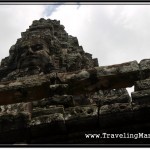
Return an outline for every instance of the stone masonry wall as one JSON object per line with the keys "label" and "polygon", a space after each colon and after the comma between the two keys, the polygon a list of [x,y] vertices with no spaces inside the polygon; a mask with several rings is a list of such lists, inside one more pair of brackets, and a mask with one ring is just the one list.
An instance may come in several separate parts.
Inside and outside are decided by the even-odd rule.
{"label": "stone masonry wall", "polygon": [[[6,102],[7,100],[16,100],[17,103],[21,98],[25,97],[25,102],[6,105],[1,105],[0,123],[0,143],[17,143],[21,142],[26,143],[46,143],[50,144],[61,143],[105,143],[112,143],[112,141],[107,140],[103,140],[99,141],[95,140],[89,140],[85,138],[85,133],[91,133],[111,132],[121,132],[125,131],[130,132],[141,131],[150,132],[149,126],[150,104],[149,100],[150,98],[150,81],[149,77],[150,69],[149,64],[150,60],[143,60],[138,64],[136,61],[125,63],[118,65],[98,67],[88,70],[66,74],[62,76],[57,75],[60,79],[62,83],[51,85],[49,76],[33,76],[36,82],[30,78],[20,78],[12,82],[2,82],[0,85],[0,98],[1,104]],[[75,94],[79,93],[92,94],[86,99],[82,99],[82,96],[73,96],[69,95],[59,96],[57,89],[64,82],[70,89],[77,85],[77,88],[72,90],[66,90],[67,94],[73,94],[76,90]],[[57,86],[53,90],[54,95],[56,93],[55,97],[45,97],[41,100],[36,101],[35,99],[42,99],[38,94],[34,95],[34,89],[36,93],[43,91],[43,96],[47,91],[43,89],[50,87],[51,88]],[[129,95],[125,87],[130,87],[135,86],[135,91],[131,93],[131,98]],[[75,89],[78,89],[78,83],[81,87],[80,92]],[[84,103],[78,104],[79,99]],[[45,86],[45,82],[50,84]],[[113,141],[117,143],[123,141]],[[33,81],[29,83],[29,79]],[[115,88],[118,88],[117,93]],[[138,141],[131,141],[136,143]],[[82,88],[86,86],[86,89]],[[24,96],[25,92],[27,96]],[[37,77],[39,77],[37,81]]]}
{"label": "stone masonry wall", "polygon": [[[150,63],[150,59],[143,60],[139,63],[134,61],[108,66],[99,66],[98,58],[92,58],[92,54],[85,52],[82,46],[80,46],[77,38],[70,35],[65,31],[65,27],[58,20],[54,20],[41,18],[41,19],[33,21],[32,25],[24,32],[21,33],[21,38],[17,39],[16,43],[10,48],[8,57],[2,59],[0,67],[0,144],[56,144],[57,146],[60,144],[131,144],[150,144],[149,138],[141,139],[118,139],[86,138],[86,134],[117,133],[146,133],[150,135]],[[125,88],[134,86],[134,91],[130,95]]]}

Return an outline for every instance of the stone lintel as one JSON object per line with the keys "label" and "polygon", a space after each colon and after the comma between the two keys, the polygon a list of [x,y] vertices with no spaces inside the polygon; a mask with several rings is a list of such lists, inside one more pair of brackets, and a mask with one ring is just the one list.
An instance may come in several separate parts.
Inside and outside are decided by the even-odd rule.
{"label": "stone lintel", "polygon": [[[65,94],[71,95],[82,94],[92,92],[90,93],[100,90],[115,89],[120,88],[124,88],[128,87],[133,86],[134,82],[138,80],[139,78],[139,69],[138,64],[135,60],[131,62],[126,63],[110,66],[100,67],[96,67],[91,69],[73,72],[65,73],[53,73],[45,75],[37,75],[26,78],[18,79],[14,81],[8,82],[1,82],[0,87],[0,103],[1,105],[21,102],[26,102],[43,99],[43,98],[47,98],[51,95],[56,95],[56,94],[60,95]],[[57,84],[53,84],[55,83],[56,80]]]}

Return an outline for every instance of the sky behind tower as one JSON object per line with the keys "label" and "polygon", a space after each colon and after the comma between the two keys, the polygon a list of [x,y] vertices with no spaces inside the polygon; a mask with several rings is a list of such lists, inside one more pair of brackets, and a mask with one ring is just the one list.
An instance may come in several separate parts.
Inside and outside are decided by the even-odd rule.
{"label": "sky behind tower", "polygon": [[84,50],[92,54],[94,58],[98,58],[100,66],[109,65],[131,61],[135,60],[139,61],[146,58],[150,58],[150,41],[149,43],[150,35],[150,5],[83,5],[79,3],[75,5],[65,5],[65,3],[61,3],[61,5],[58,3],[50,3],[50,5],[0,5],[0,17],[1,21],[0,28],[0,59],[1,59],[9,55],[9,50],[12,45],[16,43],[17,39],[21,37],[21,32],[23,32],[31,25],[33,20],[37,20],[41,18],[51,19],[55,19],[60,20],[61,24],[65,25],[65,30],[71,35],[77,37],[80,45],[82,45]]}

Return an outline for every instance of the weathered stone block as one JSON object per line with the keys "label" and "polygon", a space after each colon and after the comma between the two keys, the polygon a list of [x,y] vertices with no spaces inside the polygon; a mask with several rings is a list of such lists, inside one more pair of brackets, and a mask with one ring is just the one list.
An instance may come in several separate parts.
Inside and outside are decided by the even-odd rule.
{"label": "weathered stone block", "polygon": [[100,112],[99,123],[99,127],[102,129],[115,128],[120,126],[124,126],[128,125],[132,123],[132,118],[133,118],[131,106],[129,103],[117,103],[109,105],[105,105],[101,107],[100,108]]}
{"label": "weathered stone block", "polygon": [[5,114],[3,113],[10,114],[16,114],[21,112],[25,112],[30,113],[32,112],[32,107],[30,102],[26,103],[21,102],[23,103],[19,103],[4,105],[0,105],[0,114]]}
{"label": "weathered stone block", "polygon": [[121,88],[130,87],[134,85],[134,82],[140,78],[139,70],[139,66],[136,60],[131,62],[128,62],[126,63],[109,66],[96,67],[91,69],[79,71],[80,72],[69,73],[65,75],[66,74],[58,74],[59,78],[62,81],[60,82],[68,83],[68,92],[74,94],[75,92],[79,94],[80,93],[96,91],[102,89],[102,90],[106,89],[106,90],[110,89]]}
{"label": "weathered stone block", "polygon": [[150,79],[146,79],[144,80],[136,81],[135,84],[135,91],[138,91],[150,89]]}
{"label": "weathered stone block", "polygon": [[0,108],[0,143],[3,144],[12,144],[16,142],[16,141],[21,142],[26,141],[28,136],[28,131],[29,121],[31,118],[31,111],[32,111],[29,103],[15,103],[17,104],[1,105]]}
{"label": "weathered stone block", "polygon": [[150,105],[145,103],[141,104],[137,103],[132,103],[133,115],[133,122],[137,124],[150,123],[150,118],[149,120],[150,112]]}
{"label": "weathered stone block", "polygon": [[102,87],[107,89],[120,88],[130,87],[135,83],[133,82],[139,79],[139,66],[137,62],[138,61],[131,61],[133,62],[129,62],[115,65],[109,66],[104,66],[95,68],[97,69],[97,75],[100,81],[101,81],[101,85]]}
{"label": "weathered stone block", "polygon": [[64,107],[62,106],[63,107],[57,106],[53,106],[55,107],[43,108],[34,108],[32,112],[32,118],[40,116],[52,114],[59,113],[64,114]]}
{"label": "weathered stone block", "polygon": [[49,99],[49,105],[63,105],[65,107],[71,107],[75,106],[73,97],[70,95],[66,95],[58,96],[60,95],[56,95],[50,98]]}
{"label": "weathered stone block", "polygon": [[[150,117],[150,89],[147,89],[145,88],[149,86],[149,84],[148,86],[145,79],[143,83],[143,80],[140,85],[140,80],[139,83],[138,88],[140,91],[133,92],[131,93],[132,99],[132,104],[133,114],[133,118],[134,122],[139,123],[150,122],[149,115]],[[147,90],[142,90],[140,89],[145,89]]]}
{"label": "weathered stone block", "polygon": [[100,108],[100,115],[104,115],[114,113],[124,112],[131,111],[131,105],[128,103],[114,103],[116,104],[104,105],[101,107]]}
{"label": "weathered stone block", "polygon": [[150,103],[150,89],[148,89],[146,90],[139,91],[133,92],[131,93],[132,99],[132,103],[134,103],[138,104],[142,106],[143,105],[149,105]]}
{"label": "weathered stone block", "polygon": [[34,108],[35,107],[49,107],[51,105],[63,105],[65,107],[73,107],[75,105],[74,102],[73,96],[69,95],[55,95],[55,96],[47,98],[41,99],[43,100],[33,101],[32,103]]}
{"label": "weathered stone block", "polygon": [[140,61],[139,65],[141,73],[141,79],[145,79],[150,77],[150,59],[144,59]]}
{"label": "weathered stone block", "polygon": [[56,134],[64,134],[66,131],[65,121],[63,116],[64,115],[60,113],[56,113],[54,114],[44,115],[32,118],[29,124],[30,126],[31,136],[33,137],[48,136]]}
{"label": "weathered stone block", "polygon": [[21,112],[23,113],[15,113],[11,114],[5,113],[2,114],[1,112],[0,117],[0,133],[12,131],[10,130],[21,130],[28,127],[30,116],[29,118],[29,113]]}
{"label": "weathered stone block", "polygon": [[143,122],[150,122],[149,118],[150,112],[150,89],[146,90],[145,90],[133,92],[131,93],[132,97],[132,110],[133,108],[134,121],[139,123],[140,121],[140,123]]}
{"label": "weathered stone block", "polygon": [[139,71],[139,66],[137,62],[138,61],[130,61],[132,62],[128,62],[120,64],[113,65],[107,66],[103,66],[97,67],[98,73],[98,77],[112,75],[114,75],[128,73]]}
{"label": "weathered stone block", "polygon": [[102,98],[101,105],[107,105],[115,103],[126,103],[130,102],[130,98],[128,94],[124,95],[118,96],[108,97],[107,97],[103,99]]}
{"label": "weathered stone block", "polygon": [[64,116],[65,120],[68,133],[69,132],[73,132],[86,131],[90,130],[94,128],[98,128],[98,111],[97,106],[92,105],[90,106],[81,106],[83,107],[78,106],[70,108],[65,109],[65,118]]}
{"label": "weathered stone block", "polygon": [[36,99],[41,99],[49,96],[49,80],[45,77],[47,76],[43,77],[36,75],[32,77],[19,79],[11,82],[2,82],[0,86],[0,103],[1,105],[5,104],[9,104],[23,102],[27,102],[32,101]]}
{"label": "weathered stone block", "polygon": [[103,105],[107,105],[115,103],[127,103],[131,101],[131,99],[126,89],[115,89],[111,90],[103,90],[105,91],[99,90],[101,91],[97,92],[93,95],[93,99],[95,99],[95,100],[97,104],[97,105],[101,106]]}

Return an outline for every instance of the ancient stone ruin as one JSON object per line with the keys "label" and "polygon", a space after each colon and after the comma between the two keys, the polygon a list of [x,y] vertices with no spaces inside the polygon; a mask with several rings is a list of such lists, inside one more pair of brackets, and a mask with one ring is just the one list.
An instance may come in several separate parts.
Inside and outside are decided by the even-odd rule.
{"label": "ancient stone ruin", "polygon": [[[150,144],[149,139],[117,138],[86,138],[87,134],[117,133],[124,134],[150,133],[150,123],[149,119],[150,111],[150,59],[143,60],[139,63],[134,61],[108,66],[99,66],[97,58],[92,58],[92,54],[86,53],[79,44],[77,38],[70,35],[64,30],[64,26],[60,24],[60,21],[47,19],[34,20],[32,24],[25,32],[21,33],[21,38],[17,40],[16,44],[10,48],[8,57],[2,59],[0,69],[0,143],[3,144],[86,144],[146,144]],[[134,86],[134,92],[132,92],[130,98],[126,88]]]}

